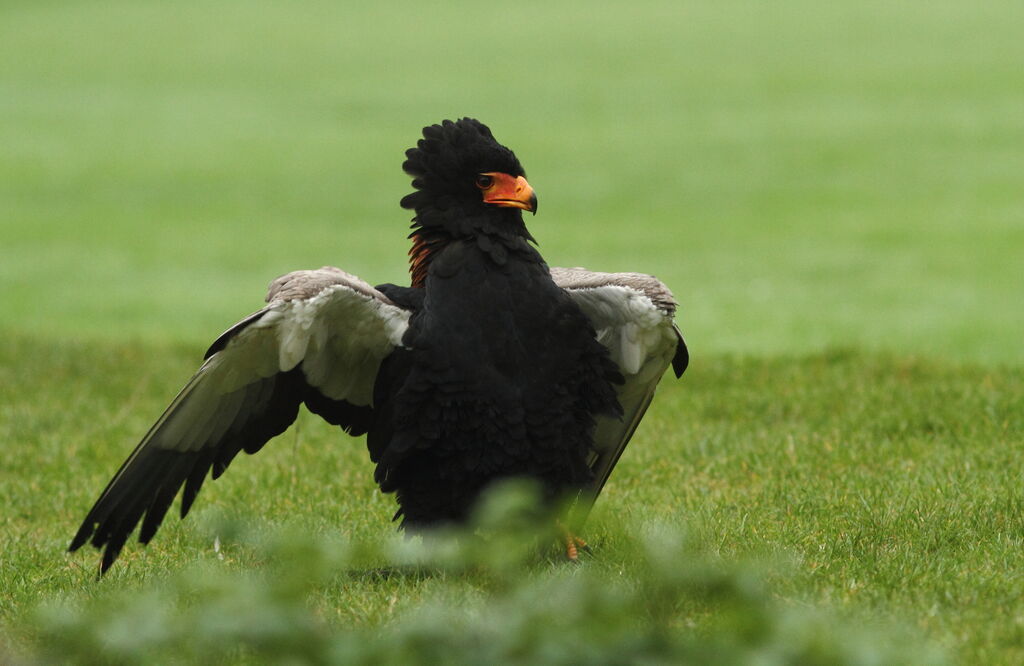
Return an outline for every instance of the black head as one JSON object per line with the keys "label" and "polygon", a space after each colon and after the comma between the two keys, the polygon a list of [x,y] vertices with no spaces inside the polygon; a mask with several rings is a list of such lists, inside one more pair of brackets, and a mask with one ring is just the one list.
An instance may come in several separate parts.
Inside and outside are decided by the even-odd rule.
{"label": "black head", "polygon": [[536,198],[526,180],[524,170],[513,152],[496,141],[488,127],[475,119],[464,118],[457,121],[444,120],[441,124],[425,127],[416,147],[407,150],[403,170],[414,178],[412,184],[417,190],[401,199],[402,208],[415,209],[420,224],[436,224],[451,216],[470,217],[483,212],[500,210],[521,220],[520,210],[536,211]]}

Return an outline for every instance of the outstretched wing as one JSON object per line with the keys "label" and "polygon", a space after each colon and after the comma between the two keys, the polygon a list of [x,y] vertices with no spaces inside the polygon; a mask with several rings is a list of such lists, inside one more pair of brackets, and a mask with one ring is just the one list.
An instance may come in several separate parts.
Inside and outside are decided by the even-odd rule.
{"label": "outstretched wing", "polygon": [[596,499],[650,404],[657,385],[666,368],[671,364],[677,377],[682,375],[689,362],[688,351],[681,333],[673,320],[677,305],[671,292],[664,284],[652,276],[636,273],[607,273],[593,272],[580,268],[551,268],[551,274],[556,284],[565,289],[593,324],[599,341],[606,346],[626,380],[616,389],[624,412],[621,419],[599,416],[595,432],[595,450],[589,462],[595,480],[583,491],[584,511]]}
{"label": "outstretched wing", "polygon": [[221,335],[208,350],[205,361],[117,472],[86,517],[69,547],[72,552],[88,542],[104,550],[100,573],[106,572],[141,519],[140,542],[148,544],[182,485],[181,517],[186,516],[210,469],[214,479],[220,476],[240,450],[252,454],[294,422],[300,404],[353,434],[363,434],[369,425],[373,384],[380,361],[399,345],[410,315],[364,281],[339,269],[328,267],[312,271],[299,271],[280,277],[271,284],[266,307],[249,316]]}

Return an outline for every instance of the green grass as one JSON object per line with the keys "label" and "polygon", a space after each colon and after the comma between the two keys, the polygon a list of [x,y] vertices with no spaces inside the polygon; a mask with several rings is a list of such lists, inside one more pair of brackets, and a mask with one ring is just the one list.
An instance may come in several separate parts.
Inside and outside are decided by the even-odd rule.
{"label": "green grass", "polygon": [[[590,535],[601,553],[584,567],[609,580],[633,581],[621,525],[684,524],[713,559],[787,561],[764,576],[769,595],[783,605],[910,628],[965,663],[1018,663],[1024,656],[1021,487],[1024,366],[1021,252],[1024,247],[1024,6],[1016,2],[632,2],[518,3],[377,4],[186,1],[177,3],[9,1],[0,5],[0,412],[2,518],[0,620],[12,645],[31,644],[33,608],[44,599],[88,599],[172,579],[196,560],[214,562],[210,526],[219,515],[372,541],[391,531],[392,500],[375,491],[364,449],[311,418],[204,490],[193,520],[165,524],[151,549],[130,548],[102,586],[91,581],[92,556],[60,556],[83,513],[126,454],[194,368],[205,342],[260,304],[266,282],[284,271],[333,263],[375,282],[404,280],[407,214],[396,205],[409,186],[398,165],[422,125],[458,115],[477,115],[519,154],[540,197],[540,214],[528,222],[550,264],[654,272],[675,290],[695,362],[684,382],[666,384],[598,506]],[[329,624],[375,628],[438,593],[457,604],[482,596],[474,576],[314,585],[312,594]],[[259,556],[238,546],[223,565],[233,572],[266,566]]]}
{"label": "green grass", "polygon": [[[766,579],[772,594],[788,605],[820,607],[871,622],[909,627],[970,663],[1013,663],[1024,656],[1024,637],[1018,617],[1024,616],[1021,473],[1024,463],[1024,372],[846,352],[765,360],[719,356],[698,360],[686,382],[667,384],[597,508],[588,534],[598,553],[583,566],[613,580],[630,581],[636,576],[622,543],[622,529],[659,523],[688,528],[710,554],[727,562],[760,559],[790,562]],[[391,533],[392,500],[375,491],[363,446],[305,415],[298,426],[255,457],[238,459],[228,475],[205,488],[195,515],[183,523],[170,519],[149,549],[131,545],[102,585],[93,582],[95,553],[60,556],[77,522],[133,441],[172,396],[176,381],[194,366],[195,350],[179,347],[72,343],[56,347],[14,335],[3,353],[2,438],[25,453],[6,464],[4,482],[12,510],[5,512],[0,556],[5,566],[0,616],[17,625],[42,598],[88,598],[115,590],[142,590],[199,560],[216,564],[209,522],[217,515],[269,526],[290,526],[319,539],[333,534],[374,544]],[[440,593],[455,601],[479,595],[477,581],[453,579],[359,579],[317,587],[314,596],[329,621],[343,627],[377,625]],[[263,565],[237,549],[222,566],[233,572]]]}

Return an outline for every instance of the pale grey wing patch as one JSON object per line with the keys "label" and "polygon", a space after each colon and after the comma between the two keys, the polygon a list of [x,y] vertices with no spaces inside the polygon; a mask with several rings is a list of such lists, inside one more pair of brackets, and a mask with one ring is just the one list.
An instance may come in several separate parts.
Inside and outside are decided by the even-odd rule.
{"label": "pale grey wing patch", "polygon": [[611,356],[624,375],[639,375],[642,382],[658,377],[668,364],[659,367],[660,356],[676,339],[672,326],[672,315],[659,308],[642,292],[629,287],[612,284],[598,287],[586,287],[567,290],[594,326],[599,341],[607,347]]}
{"label": "pale grey wing patch", "polygon": [[612,359],[618,366],[625,380],[617,389],[624,416],[620,419],[603,416],[599,417],[595,431],[595,449],[589,461],[595,480],[582,494],[590,504],[599,494],[651,402],[657,385],[668,366],[685,352],[685,346],[673,320],[678,305],[670,290],[654,277],[637,273],[598,273],[579,268],[551,268],[552,277],[574,300],[594,326],[598,340],[607,348]]}
{"label": "pale grey wing patch", "polygon": [[268,288],[266,302],[300,300],[308,299],[320,293],[326,288],[336,285],[342,285],[357,293],[386,304],[393,305],[389,299],[369,284],[356,276],[336,267],[326,266],[319,269],[294,271],[281,276],[272,281]]}
{"label": "pale grey wing patch", "polygon": [[238,418],[243,418],[265,407],[273,392],[273,382],[264,381],[301,365],[306,382],[331,399],[349,401],[357,405],[369,405],[375,374],[382,359],[399,344],[408,322],[409,313],[393,305],[381,295],[377,298],[371,295],[372,287],[353,289],[347,281],[329,284],[311,297],[287,301],[275,299],[210,357],[175,399],[142,442],[170,450],[194,451],[216,443]]}
{"label": "pale grey wing patch", "polygon": [[273,392],[274,382],[265,381],[301,365],[307,383],[334,400],[348,400],[357,405],[368,405],[377,368],[381,360],[395,347],[407,324],[408,313],[345,283],[335,281],[310,297],[288,301],[276,299],[209,358],[179,395],[143,441],[163,449],[193,451],[217,444],[235,421],[265,408]]}
{"label": "pale grey wing patch", "polygon": [[[296,324],[289,332],[291,343],[305,348],[302,361],[302,369],[308,383],[327,397],[336,400],[343,399],[355,405],[371,405],[375,377],[381,362],[392,350],[399,346],[408,324],[410,313],[392,304],[382,297],[377,298],[337,285],[325,289],[320,295],[306,301],[315,310],[308,319]],[[290,363],[293,358],[282,359]],[[304,344],[301,337],[307,338]]]}
{"label": "pale grey wing patch", "polygon": [[[265,300],[270,305],[246,317],[232,326],[218,337],[205,354],[204,358],[209,358],[226,347],[227,343],[256,322],[262,320],[274,304],[293,301],[301,301],[313,298],[328,288],[339,286],[345,287],[385,306],[394,305],[386,296],[356,276],[334,267],[325,266],[319,269],[294,271],[278,277],[270,283]],[[263,321],[264,326],[272,322]]]}
{"label": "pale grey wing patch", "polygon": [[573,268],[551,267],[550,271],[553,281],[564,289],[569,290],[615,286],[629,288],[643,294],[659,309],[671,317],[675,315],[678,305],[671,291],[666,285],[653,276],[636,272],[610,273],[591,271],[581,268]]}
{"label": "pale grey wing patch", "polygon": [[358,277],[331,266],[312,271],[296,271],[277,278],[271,283],[267,298],[269,305],[223,345],[223,353],[230,354],[234,348],[261,348],[259,357],[240,359],[233,363],[233,375],[224,379],[227,386],[233,386],[253,372],[262,376],[266,368],[275,371],[288,371],[300,365],[308,383],[332,400],[345,400],[356,405],[370,405],[373,384],[380,362],[401,343],[411,313],[396,306],[383,294]]}

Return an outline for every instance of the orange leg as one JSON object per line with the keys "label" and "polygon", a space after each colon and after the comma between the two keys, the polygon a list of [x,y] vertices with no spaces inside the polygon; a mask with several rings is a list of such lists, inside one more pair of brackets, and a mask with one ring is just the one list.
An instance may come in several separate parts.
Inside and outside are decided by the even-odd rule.
{"label": "orange leg", "polygon": [[559,521],[558,529],[565,547],[565,553],[568,560],[574,562],[578,562],[580,550],[590,553],[591,549],[583,539],[574,534]]}

